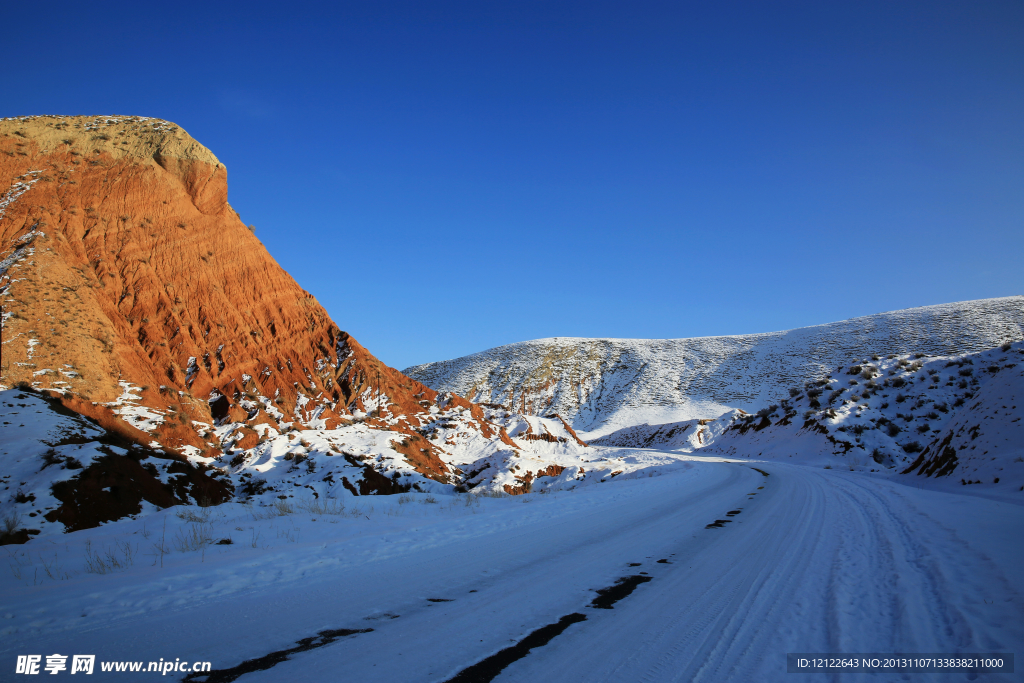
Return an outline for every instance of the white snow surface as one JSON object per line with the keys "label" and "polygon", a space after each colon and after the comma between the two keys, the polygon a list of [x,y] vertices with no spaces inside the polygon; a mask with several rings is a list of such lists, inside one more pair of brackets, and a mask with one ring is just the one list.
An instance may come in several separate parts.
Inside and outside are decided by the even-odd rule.
{"label": "white snow surface", "polygon": [[[9,549],[10,571],[0,575],[0,658],[7,667],[19,653],[91,653],[101,660],[208,660],[219,670],[287,648],[326,629],[372,629],[240,677],[240,681],[442,681],[567,614],[582,613],[587,618],[504,670],[496,681],[784,681],[786,652],[1020,652],[1024,641],[1024,552],[1017,541],[1024,526],[1024,506],[970,495],[920,490],[863,474],[760,461],[742,462],[672,455],[676,464],[656,476],[550,493],[501,498],[415,494],[370,498],[337,496],[327,511],[310,500],[285,514],[231,503],[210,509],[179,508]],[[595,591],[641,571],[652,579],[607,610],[590,607]],[[214,539],[230,538],[232,543],[191,550],[181,544],[198,528]],[[90,558],[120,558],[122,566],[102,575],[86,571]],[[931,681],[965,681],[964,674],[929,674]],[[1017,681],[1020,675],[987,674],[986,681]],[[97,674],[95,680],[126,680],[124,674]],[[718,518],[731,520],[721,528],[705,528]],[[160,561],[160,538],[170,550]]]}
{"label": "white snow surface", "polygon": [[543,415],[558,413],[576,429],[584,440],[599,438],[620,429],[646,423],[657,424],[718,417],[734,407],[752,411],[786,396],[786,388],[824,377],[830,369],[866,354],[925,354],[939,357],[973,352],[1024,339],[1024,295],[907,309],[794,330],[759,334],[666,340],[553,338],[506,345],[461,358],[409,367],[405,374],[437,390],[450,390],[476,402],[499,404],[519,413]]}
{"label": "white snow surface", "polygon": [[118,382],[122,389],[122,393],[114,402],[106,404],[118,416],[133,427],[142,431],[150,432],[164,422],[165,414],[154,409],[140,404],[141,398],[134,393],[141,392],[142,388],[122,380]]}

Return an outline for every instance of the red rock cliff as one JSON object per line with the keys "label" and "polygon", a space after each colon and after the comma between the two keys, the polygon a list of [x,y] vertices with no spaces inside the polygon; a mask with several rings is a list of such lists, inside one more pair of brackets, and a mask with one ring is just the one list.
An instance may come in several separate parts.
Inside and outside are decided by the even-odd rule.
{"label": "red rock cliff", "polygon": [[[437,393],[381,363],[333,323],[325,310],[276,263],[227,202],[227,171],[217,158],[179,127],[164,121],[134,117],[32,117],[0,120],[0,188],[10,188],[0,199],[0,288],[4,309],[2,383],[8,386],[21,381],[78,395],[77,408],[112,401],[123,392],[119,381],[141,386],[143,404],[180,413],[180,424],[161,427],[160,440],[165,446],[211,448],[186,422],[222,419],[283,423],[325,419],[328,426],[384,394],[389,428],[412,433],[424,401],[434,401]],[[441,477],[447,470],[428,448],[416,449],[415,464],[422,472]],[[248,397],[271,398],[273,406],[242,408]]]}

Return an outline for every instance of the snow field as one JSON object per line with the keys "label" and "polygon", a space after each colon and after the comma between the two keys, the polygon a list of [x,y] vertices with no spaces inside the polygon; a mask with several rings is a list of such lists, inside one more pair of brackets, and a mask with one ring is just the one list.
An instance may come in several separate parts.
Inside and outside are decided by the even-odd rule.
{"label": "snow field", "polygon": [[[209,511],[214,538],[230,534],[235,544],[167,554],[161,569],[151,553],[123,571],[30,585],[3,577],[4,655],[33,650],[91,652],[108,659],[186,658],[213,661],[215,670],[286,648],[325,629],[371,629],[242,677],[240,681],[320,681],[326,677],[365,681],[442,681],[568,613],[584,613],[588,618],[507,668],[497,680],[622,681],[783,681],[786,651],[1012,652],[1024,644],[1024,554],[1013,540],[1024,524],[1024,507],[972,496],[919,490],[861,474],[753,461],[740,463],[690,458],[662,476],[518,497],[424,502],[430,494],[346,499],[344,515],[224,505]],[[131,537],[152,544],[164,518],[175,533],[195,524],[166,509],[141,521],[125,521],[67,535],[63,552],[54,540],[41,555],[80,556],[87,540],[97,549]],[[588,608],[598,589],[639,571],[653,578],[609,610]],[[266,544],[254,549],[249,542],[254,531]],[[935,674],[933,680],[962,680]]]}

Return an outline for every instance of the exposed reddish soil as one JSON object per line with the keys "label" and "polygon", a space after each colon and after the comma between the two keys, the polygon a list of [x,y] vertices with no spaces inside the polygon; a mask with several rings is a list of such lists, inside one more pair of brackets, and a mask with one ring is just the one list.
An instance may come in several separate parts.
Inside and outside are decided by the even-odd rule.
{"label": "exposed reddish soil", "polygon": [[552,416],[558,419],[566,430],[576,442],[578,444],[584,447],[589,446],[585,442],[580,439],[576,433],[570,426],[561,416],[556,413]]}
{"label": "exposed reddish soil", "polygon": [[508,435],[506,430],[503,426],[499,428],[499,435],[500,439],[504,444],[508,445],[517,450],[520,450],[520,448]]}
{"label": "exposed reddish soil", "polygon": [[565,470],[564,466],[552,464],[546,468],[538,470],[536,473],[528,471],[521,475],[517,475],[516,478],[520,483],[516,485],[511,485],[507,484],[503,486],[504,491],[510,495],[520,495],[532,492],[532,483],[537,479],[544,477],[552,477],[557,476]]}

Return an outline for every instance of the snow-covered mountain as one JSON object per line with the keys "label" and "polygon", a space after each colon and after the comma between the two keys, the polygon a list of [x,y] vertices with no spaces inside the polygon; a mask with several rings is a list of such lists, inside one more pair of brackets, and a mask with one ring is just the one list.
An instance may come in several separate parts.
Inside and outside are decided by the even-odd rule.
{"label": "snow-covered mountain", "polygon": [[920,353],[932,356],[948,356],[980,351],[1024,338],[1024,295],[946,304],[890,312],[788,331],[746,335],[659,340],[554,338],[510,344],[460,358],[410,367],[403,373],[435,389],[452,391],[476,402],[500,405],[514,412],[537,415],[559,414],[588,440],[630,427],[718,417],[734,407],[751,411],[787,396],[786,388],[825,378],[831,369],[861,356]]}

